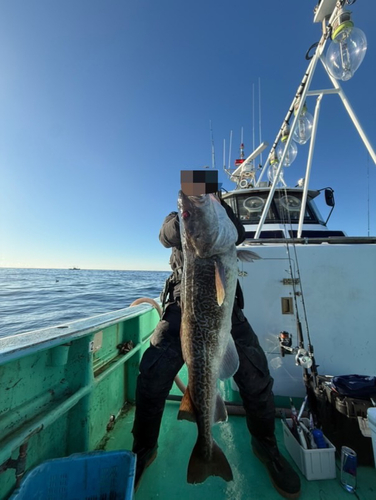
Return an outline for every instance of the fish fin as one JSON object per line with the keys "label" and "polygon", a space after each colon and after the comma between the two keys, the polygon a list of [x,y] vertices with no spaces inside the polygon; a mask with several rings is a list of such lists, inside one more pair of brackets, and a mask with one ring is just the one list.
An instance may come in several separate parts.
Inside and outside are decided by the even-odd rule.
{"label": "fish fin", "polygon": [[219,378],[222,380],[229,378],[234,375],[237,371],[239,367],[239,358],[235,343],[232,336],[230,336],[226,350],[221,363],[219,374]]}
{"label": "fish fin", "polygon": [[252,251],[248,250],[240,249],[242,250],[237,250],[237,256],[240,261],[247,262],[253,262],[253,261],[262,259],[258,254]]}
{"label": "fish fin", "polygon": [[215,278],[216,290],[217,302],[220,307],[222,305],[225,298],[225,285],[226,281],[225,274],[223,266],[220,262],[215,261]]}
{"label": "fish fin", "polygon": [[193,450],[189,462],[187,474],[187,483],[201,483],[211,476],[217,476],[222,477],[225,481],[229,481],[233,480],[233,474],[229,463],[224,453],[214,440],[213,440],[211,452],[211,458],[209,462],[205,457],[203,451],[202,439],[199,437]]}
{"label": "fish fin", "polygon": [[214,423],[221,422],[226,422],[228,418],[228,416],[225,404],[219,392],[217,394],[214,415]]}
{"label": "fish fin", "polygon": [[180,406],[178,414],[178,420],[187,420],[192,422],[196,422],[196,419],[195,408],[189,392],[189,388],[188,385],[184,393]]}

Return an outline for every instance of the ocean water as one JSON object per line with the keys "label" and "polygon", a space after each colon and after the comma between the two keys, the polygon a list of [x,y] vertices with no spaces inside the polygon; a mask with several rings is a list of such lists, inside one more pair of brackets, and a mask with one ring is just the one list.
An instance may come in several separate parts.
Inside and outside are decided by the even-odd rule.
{"label": "ocean water", "polygon": [[170,272],[130,271],[70,270],[46,269],[20,269],[0,268],[0,337],[18,334],[24,332],[56,325],[128,307],[136,298],[145,297],[154,298],[158,297]]}

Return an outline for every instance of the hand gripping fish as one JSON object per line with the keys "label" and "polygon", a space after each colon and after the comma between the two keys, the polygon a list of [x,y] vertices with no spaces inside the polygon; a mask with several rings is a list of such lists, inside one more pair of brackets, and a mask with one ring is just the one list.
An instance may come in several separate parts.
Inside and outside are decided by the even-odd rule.
{"label": "hand gripping fish", "polygon": [[[179,409],[178,419],[186,419],[197,423],[198,437],[189,461],[187,479],[189,483],[201,483],[211,475],[219,476],[228,481],[233,479],[231,468],[223,452],[212,437],[211,428],[213,423],[227,420],[227,413],[225,405],[217,389],[217,378],[225,379],[236,373],[239,363],[237,351],[231,333],[231,318],[234,302],[237,279],[237,254],[235,244],[238,236],[237,229],[216,197],[211,194],[196,196],[187,196],[180,190],[178,201],[182,247],[184,259],[181,294],[182,309],[181,338],[183,356],[188,368],[188,384]],[[253,258],[259,257],[249,251]]]}

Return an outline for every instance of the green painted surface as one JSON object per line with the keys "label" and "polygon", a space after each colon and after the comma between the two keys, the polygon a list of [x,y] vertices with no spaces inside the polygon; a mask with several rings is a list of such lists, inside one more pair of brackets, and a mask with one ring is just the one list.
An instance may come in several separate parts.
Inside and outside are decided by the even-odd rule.
{"label": "green painted surface", "polygon": [[[234,481],[227,483],[216,477],[211,477],[201,485],[191,485],[186,482],[186,474],[189,458],[197,435],[196,426],[190,422],[177,420],[178,402],[167,402],[164,414],[157,458],[145,472],[134,500],[168,499],[221,500],[280,500],[281,496],[274,489],[265,468],[253,454],[250,443],[250,437],[243,417],[231,416],[228,422],[214,426],[213,431],[216,440],[225,453],[233,469]],[[337,460],[337,479],[314,481],[307,481],[294,463],[284,446],[281,421],[276,419],[276,435],[280,450],[299,474],[302,483],[301,498],[305,500],[345,500],[353,497],[342,488],[339,481],[339,465]],[[133,420],[134,408],[121,417],[110,434],[106,446],[106,450],[131,449],[132,439],[130,431]],[[376,500],[376,469],[369,467],[359,467],[358,472],[358,483],[357,496],[358,500]]]}
{"label": "green painted surface", "polygon": [[[112,415],[118,416],[126,403],[134,400],[136,380],[140,358],[147,345],[147,340],[153,331],[159,318],[155,310],[150,309],[137,316],[132,316],[102,329],[98,326],[97,331],[89,324],[87,335],[78,330],[78,337],[48,349],[48,339],[38,347],[31,345],[29,352],[12,361],[0,363],[0,467],[10,459],[17,459],[20,445],[28,442],[26,471],[46,460],[95,449],[106,435],[108,424]],[[6,499],[15,487],[15,468],[10,468],[0,474],[0,500]],[[119,354],[118,344],[133,341],[135,350],[128,355]],[[102,332],[100,345],[96,352],[92,352],[92,341],[98,337],[98,332]]]}
{"label": "green painted surface", "polygon": [[[153,309],[103,327],[82,329],[70,341],[48,348],[48,342],[32,347],[27,354],[0,365],[0,468],[9,458],[17,459],[20,445],[28,441],[26,469],[29,470],[45,460],[95,449],[131,449],[134,408],[130,403],[134,401],[139,362],[159,317]],[[253,455],[250,446],[250,439],[243,417],[232,416],[226,424],[214,426],[213,433],[226,454],[233,468],[234,481],[228,484],[217,478],[210,478],[202,485],[191,486],[186,483],[186,471],[189,458],[196,439],[196,426],[188,422],[177,420],[178,403],[169,401],[166,405],[162,428],[158,458],[146,472],[136,496],[136,500],[157,499],[246,499],[250,498],[265,499],[281,498],[270,485],[269,478],[264,468]],[[342,490],[337,480],[308,482],[302,477],[302,498],[323,500],[348,498],[348,494]],[[376,469],[360,467],[359,472],[358,500],[376,500]],[[9,469],[0,474],[0,500],[5,500],[15,487],[15,469]],[[226,401],[240,402],[239,395],[229,381],[220,387]],[[128,355],[120,355],[117,346],[128,341],[133,341],[134,349]],[[280,421],[277,421],[277,432],[280,448],[284,449]],[[92,342],[98,339],[98,332],[102,332],[102,339],[96,351],[92,353]],[[111,415],[117,416],[115,427],[108,432],[107,428]],[[278,407],[289,406],[288,398],[275,401]],[[184,367],[180,373],[182,380],[187,382],[187,371]],[[180,390],[174,385],[172,393],[181,397]],[[301,401],[294,401],[298,408]],[[127,411],[121,410],[127,404]]]}

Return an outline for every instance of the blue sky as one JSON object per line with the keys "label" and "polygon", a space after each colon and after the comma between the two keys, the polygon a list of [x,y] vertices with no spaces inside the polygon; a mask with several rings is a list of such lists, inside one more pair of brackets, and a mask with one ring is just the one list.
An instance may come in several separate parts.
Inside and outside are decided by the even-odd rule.
{"label": "blue sky", "polygon": [[[159,245],[158,234],[162,221],[170,211],[175,210],[181,170],[211,165],[210,119],[213,129],[217,167],[220,171],[220,180],[228,190],[233,187],[222,172],[222,144],[233,129],[233,160],[240,142],[240,131],[243,126],[246,155],[252,151],[252,86],[261,80],[262,138],[272,144],[307,65],[304,55],[311,44],[320,39],[320,25],[312,23],[315,0],[272,0],[268,2],[216,0],[67,0],[63,2],[14,0],[0,5],[0,267],[30,267],[167,270],[170,252]],[[337,96],[325,96],[322,104],[311,182],[311,188],[333,187],[337,203],[329,227],[345,230],[350,235],[367,235],[367,194],[370,189],[370,233],[376,235],[376,170]],[[362,65],[352,80],[342,84],[372,144],[376,147],[375,91],[376,63],[376,1],[360,0],[350,7],[355,24],[367,34],[368,50]],[[303,176],[308,149],[307,145],[299,148],[298,158],[284,176],[292,186]],[[327,76],[319,65],[314,81],[316,89],[331,86]],[[315,102],[311,97],[307,105],[313,114]]]}

